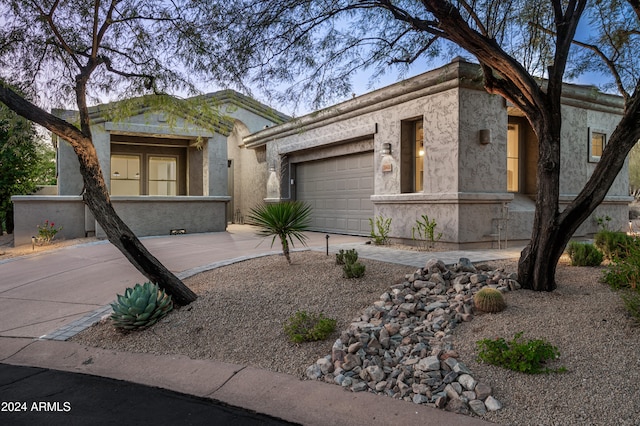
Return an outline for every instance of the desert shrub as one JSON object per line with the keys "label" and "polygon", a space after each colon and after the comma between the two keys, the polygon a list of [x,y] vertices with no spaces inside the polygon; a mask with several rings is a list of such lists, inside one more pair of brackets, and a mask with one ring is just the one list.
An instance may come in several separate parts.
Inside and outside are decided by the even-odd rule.
{"label": "desert shrub", "polygon": [[433,249],[437,241],[439,241],[442,236],[442,232],[435,233],[435,229],[437,226],[435,219],[429,219],[428,215],[421,215],[421,219],[416,220],[416,224],[412,229],[412,239],[419,241],[424,249]]}
{"label": "desert shrub", "polygon": [[375,245],[383,245],[388,244],[389,240],[389,236],[391,223],[392,219],[381,216],[376,216],[375,219],[369,218],[370,228],[371,228],[370,235]]}
{"label": "desert shrub", "polygon": [[55,237],[58,232],[64,228],[60,227],[56,228],[54,222],[50,222],[46,219],[43,225],[37,225],[38,235],[37,239],[39,243],[45,245],[50,243]]}
{"label": "desert shrub", "polygon": [[625,292],[621,294],[621,298],[622,298],[625,308],[628,312],[636,321],[636,322],[640,323],[640,292],[636,289],[635,291],[631,290]]}
{"label": "desert shrub", "polygon": [[521,339],[523,332],[518,332],[511,341],[507,341],[503,338],[491,339],[484,339],[477,342],[479,350],[478,360],[484,362],[512,370],[530,374],[534,374],[554,372],[563,372],[567,370],[563,367],[553,370],[548,368],[544,368],[543,365],[546,361],[555,359],[559,357],[559,352],[557,348],[549,343],[541,339],[522,341]]}
{"label": "desert shrub", "polygon": [[366,267],[358,261],[354,263],[345,263],[343,266],[343,273],[344,277],[350,279],[355,278],[359,278],[364,276]]}
{"label": "desert shrub", "polygon": [[609,223],[610,223],[612,219],[609,215],[604,215],[606,216],[601,216],[595,217],[595,221],[600,231],[609,231]]}
{"label": "desert shrub", "polygon": [[567,246],[567,253],[570,257],[572,266],[599,266],[602,262],[604,257],[601,251],[596,248],[593,244],[573,241]]}
{"label": "desert shrub", "polygon": [[615,258],[623,258],[626,256],[630,246],[637,246],[638,243],[634,237],[630,236],[623,232],[615,232],[606,230],[602,230],[595,235],[594,241],[595,245],[603,254],[606,259],[611,260]]}
{"label": "desert shrub", "polygon": [[336,265],[344,265],[347,263],[353,263],[357,262],[358,258],[358,254],[356,250],[352,249],[346,250],[340,249],[338,253],[336,253]]}
{"label": "desert shrub", "polygon": [[336,255],[336,265],[343,265],[343,276],[348,279],[355,278],[359,278],[364,276],[365,270],[365,266],[356,260],[358,260],[358,254],[356,250],[352,249],[345,251],[341,249]]}
{"label": "desert shrub", "polygon": [[629,244],[623,257],[614,256],[613,260],[606,270],[603,277],[604,282],[608,284],[615,289],[629,288],[638,290],[640,281],[640,247],[636,244]]}
{"label": "desert shrub", "polygon": [[506,303],[502,294],[499,290],[489,287],[485,287],[480,290],[474,295],[474,303],[476,308],[484,312],[493,313],[502,312],[506,307]]}
{"label": "desert shrub", "polygon": [[305,311],[299,311],[293,316],[288,319],[284,326],[284,331],[292,342],[297,343],[322,340],[328,337],[336,329],[336,320],[325,317],[322,313],[318,314],[310,314]]}

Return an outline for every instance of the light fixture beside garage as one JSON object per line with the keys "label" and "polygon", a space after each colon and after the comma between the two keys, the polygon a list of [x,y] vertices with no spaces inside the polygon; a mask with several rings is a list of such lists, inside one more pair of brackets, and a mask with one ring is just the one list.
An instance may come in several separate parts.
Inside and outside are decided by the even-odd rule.
{"label": "light fixture beside garage", "polygon": [[391,155],[391,143],[383,143],[381,153],[383,156],[386,155]]}

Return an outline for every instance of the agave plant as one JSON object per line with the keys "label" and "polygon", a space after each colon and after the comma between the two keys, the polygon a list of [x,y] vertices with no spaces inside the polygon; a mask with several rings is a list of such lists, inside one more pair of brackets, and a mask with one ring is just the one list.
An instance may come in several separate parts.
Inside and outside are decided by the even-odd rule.
{"label": "agave plant", "polygon": [[291,201],[272,204],[263,204],[255,208],[251,209],[249,217],[250,223],[259,227],[259,234],[266,237],[273,236],[271,243],[272,248],[277,236],[280,240],[282,245],[282,251],[289,264],[291,263],[289,251],[289,245],[294,246],[294,238],[304,245],[307,237],[302,233],[308,229],[310,224],[311,207],[304,203],[297,201]]}
{"label": "agave plant", "polygon": [[154,324],[168,313],[173,307],[173,303],[170,295],[165,294],[164,290],[160,290],[157,285],[150,282],[147,282],[142,285],[137,283],[133,288],[127,288],[124,295],[117,295],[117,302],[111,304],[113,311],[111,317],[116,328],[125,330],[129,330],[148,327]]}

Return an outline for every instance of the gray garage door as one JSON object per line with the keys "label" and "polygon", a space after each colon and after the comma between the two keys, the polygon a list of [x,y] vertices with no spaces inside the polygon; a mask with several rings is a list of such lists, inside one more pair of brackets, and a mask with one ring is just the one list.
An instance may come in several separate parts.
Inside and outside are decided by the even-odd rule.
{"label": "gray garage door", "polygon": [[312,229],[318,231],[358,235],[369,235],[370,229],[368,218],[373,217],[373,205],[369,198],[373,193],[373,153],[369,152],[301,163],[296,164],[296,196],[298,200],[304,201],[312,206]]}

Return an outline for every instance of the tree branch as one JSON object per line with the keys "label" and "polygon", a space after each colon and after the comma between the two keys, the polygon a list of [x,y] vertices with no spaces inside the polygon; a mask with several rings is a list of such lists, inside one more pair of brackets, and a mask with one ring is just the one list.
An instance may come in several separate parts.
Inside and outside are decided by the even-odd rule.
{"label": "tree branch", "polygon": [[58,40],[61,46],[71,57],[75,63],[78,68],[82,68],[82,64],[79,62],[75,56],[75,51],[69,46],[53,21],[53,15],[59,3],[59,0],[56,0],[51,7],[49,12],[47,14],[42,7],[36,1],[32,1],[32,4],[41,16],[47,23],[54,35]]}
{"label": "tree branch", "polygon": [[489,37],[488,31],[477,15],[473,9],[467,2],[463,0],[459,0],[460,3],[476,24],[480,30],[481,34],[486,37]]}
{"label": "tree branch", "polygon": [[44,127],[61,138],[66,140],[73,144],[80,142],[83,144],[91,144],[90,139],[86,138],[80,130],[66,121],[49,113],[23,98],[10,88],[4,82],[0,82],[0,101],[2,102],[19,115],[27,119]]}

